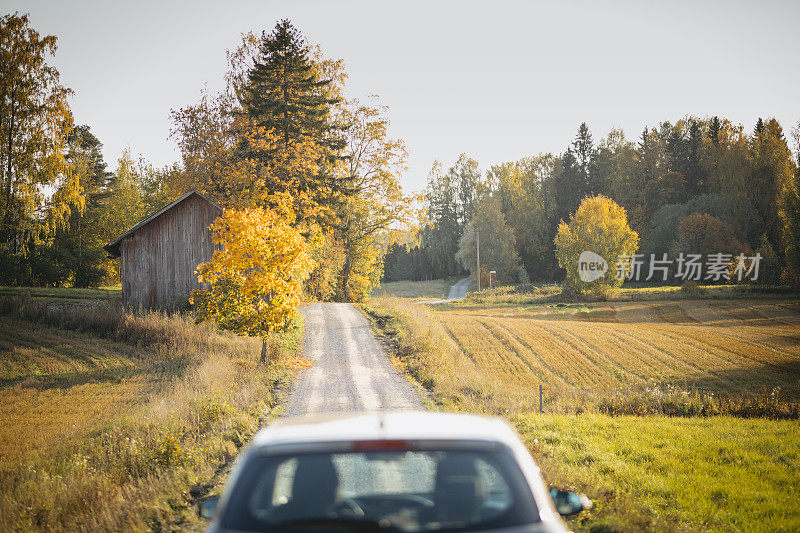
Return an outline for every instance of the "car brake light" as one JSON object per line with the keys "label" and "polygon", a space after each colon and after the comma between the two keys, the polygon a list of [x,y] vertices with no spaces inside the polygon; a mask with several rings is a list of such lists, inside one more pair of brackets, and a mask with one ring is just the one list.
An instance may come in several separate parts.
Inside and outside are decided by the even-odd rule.
{"label": "car brake light", "polygon": [[410,441],[400,440],[365,440],[363,441],[356,441],[352,443],[352,449],[355,451],[365,452],[366,451],[403,451],[411,449]]}

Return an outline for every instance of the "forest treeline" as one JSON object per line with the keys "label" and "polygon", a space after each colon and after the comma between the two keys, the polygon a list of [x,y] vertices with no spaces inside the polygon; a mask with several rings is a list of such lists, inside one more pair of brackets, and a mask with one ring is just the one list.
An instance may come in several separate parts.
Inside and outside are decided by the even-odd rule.
{"label": "forest treeline", "polygon": [[[462,154],[449,168],[437,162],[430,171],[424,202],[403,193],[398,181],[407,157],[403,141],[390,136],[386,109],[375,100],[344,99],[347,76],[343,60],[326,58],[318,47],[310,45],[289,21],[282,21],[269,33],[243,35],[240,46],[228,52],[224,89],[217,94],[203,93],[200,101],[172,111],[172,137],[180,149],[181,161],[159,169],[126,151],[110,169],[103,157],[101,140],[68,107],[70,92],[49,60],[56,51],[56,37],[39,35],[26,16],[15,13],[1,18],[0,109],[0,285],[95,286],[117,281],[116,262],[108,259],[102,247],[138,221],[189,190],[198,189],[229,210],[268,209],[302,237],[311,267],[302,289],[315,299],[361,300],[380,280],[429,279],[459,275],[475,267],[475,241],[480,239],[484,268],[495,270],[503,283],[562,279],[553,243],[560,220],[568,221],[584,198],[601,194],[625,208],[630,226],[639,234],[639,252],[647,257],[684,249],[702,253],[759,253],[763,257],[760,282],[797,283],[800,261],[799,149],[791,154],[789,136],[797,147],[800,125],[787,134],[776,119],[759,119],[751,130],[720,117],[690,117],[645,129],[635,141],[616,129],[597,142],[585,123],[562,154],[542,154],[481,169],[478,162]],[[425,207],[421,223],[415,205]]]}
{"label": "forest treeline", "polygon": [[[554,240],[560,220],[568,221],[584,198],[602,194],[626,209],[630,225],[640,236],[639,251],[645,259],[687,249],[694,253],[761,253],[761,283],[797,283],[800,272],[800,161],[793,156],[786,133],[775,118],[758,119],[752,131],[718,116],[703,118],[690,116],[673,123],[664,122],[653,128],[645,128],[637,140],[628,140],[621,130],[613,130],[597,143],[584,122],[563,154],[542,154],[481,169],[477,161],[462,154],[447,170],[437,161],[429,174],[427,192],[427,223],[419,232],[389,246],[385,261],[386,281],[444,278],[475,270],[475,229],[479,230],[484,269],[495,269],[503,282],[559,281],[565,277],[556,260]],[[800,123],[791,132],[796,155],[800,156]]]}
{"label": "forest treeline", "polygon": [[[231,236],[230,228],[246,218],[257,225],[270,218],[281,223],[263,225],[265,235],[280,226],[286,233],[268,238],[296,237],[309,272],[302,269],[303,290],[314,298],[359,300],[380,281],[386,234],[392,226],[413,215],[412,197],[404,195],[397,178],[405,166],[406,152],[403,142],[390,136],[386,109],[373,97],[365,101],[343,98],[347,75],[342,60],[326,59],[319,48],[309,45],[290,21],[280,21],[271,32],[243,34],[240,46],[228,52],[224,89],[217,94],[203,92],[200,101],[172,111],[172,137],[180,149],[181,161],[159,169],[126,151],[111,171],[102,156],[102,145],[88,125],[81,125],[67,105],[71,90],[63,86],[50,60],[56,51],[56,36],[41,36],[31,25],[28,16],[16,13],[0,18],[0,31],[3,59],[0,86],[0,162],[2,183],[0,239],[0,285],[94,286],[117,281],[116,262],[107,258],[102,247],[144,217],[192,189],[200,190],[228,211],[239,213],[225,217],[228,227],[218,227],[218,234]],[[267,288],[261,298],[279,308],[283,280]],[[280,257],[277,246],[269,251]]]}
{"label": "forest treeline", "polygon": [[58,70],[48,61],[56,53],[56,36],[41,36],[30,24],[27,15],[12,14],[0,18],[0,139],[0,285],[55,285],[95,286],[115,277],[114,264],[105,258],[102,246],[145,214],[163,203],[160,184],[178,171],[177,166],[157,169],[143,160],[136,160],[126,151],[119,160],[114,171],[110,172],[102,154],[102,144],[88,126],[77,123],[68,105],[71,90],[60,83]]}

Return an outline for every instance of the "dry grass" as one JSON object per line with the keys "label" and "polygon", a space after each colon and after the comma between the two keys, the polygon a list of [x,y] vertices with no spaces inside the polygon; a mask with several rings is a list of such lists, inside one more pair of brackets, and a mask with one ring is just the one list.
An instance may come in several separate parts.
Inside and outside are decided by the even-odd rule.
{"label": "dry grass", "polygon": [[126,379],[115,383],[85,383],[64,387],[39,388],[18,385],[0,390],[0,470],[15,468],[18,459],[24,454],[60,443],[80,440],[100,424],[108,422],[139,405],[146,396],[146,390],[142,383],[136,380]]}
{"label": "dry grass", "polygon": [[127,313],[104,301],[71,306],[17,299],[0,301],[0,366],[2,415],[0,474],[0,530],[46,530],[79,531],[159,530],[183,527],[195,520],[191,502],[214,488],[224,467],[278,404],[279,388],[289,380],[295,367],[299,330],[272,343],[279,356],[271,366],[259,366],[260,340],[235,337],[178,315]]}

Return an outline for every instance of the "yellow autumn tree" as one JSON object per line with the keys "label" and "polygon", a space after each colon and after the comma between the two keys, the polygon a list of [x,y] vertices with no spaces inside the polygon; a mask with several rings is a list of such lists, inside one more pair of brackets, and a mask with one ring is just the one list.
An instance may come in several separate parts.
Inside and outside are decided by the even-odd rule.
{"label": "yellow autumn tree", "polygon": [[348,143],[340,170],[343,174],[351,177],[356,194],[346,198],[339,213],[339,222],[336,235],[345,255],[339,278],[339,297],[348,301],[360,301],[379,283],[383,270],[383,250],[387,236],[393,226],[411,224],[416,214],[414,207],[416,197],[404,194],[399,182],[399,176],[405,171],[407,155],[404,142],[390,136],[386,105],[364,104],[354,99],[339,107],[337,119],[347,125]]}
{"label": "yellow autumn tree", "polygon": [[70,161],[67,156],[69,151],[68,139],[73,127],[73,118],[67,101],[72,91],[60,83],[59,74],[51,60],[57,49],[55,36],[42,35],[30,25],[29,16],[15,13],[0,16],[0,139],[0,253],[16,254],[21,252],[30,257],[31,247],[51,240],[56,230],[65,227],[71,213],[83,211],[85,200],[81,185],[81,176],[86,170],[79,161]]}
{"label": "yellow autumn tree", "polygon": [[[603,297],[608,290],[621,285],[623,276],[618,275],[618,256],[623,255],[631,255],[635,253],[639,240],[638,234],[629,227],[625,209],[607,197],[599,195],[584,199],[568,223],[563,221],[559,224],[555,241],[557,258],[560,266],[566,270],[564,289],[568,292],[574,292]],[[607,263],[608,269],[604,276],[590,281],[582,281],[579,276],[579,257],[585,252],[590,252],[603,258]]]}
{"label": "yellow autumn tree", "polygon": [[197,269],[198,279],[207,286],[192,293],[199,321],[210,320],[216,322],[219,327],[243,335],[263,337],[261,361],[267,361],[267,339],[271,333],[285,331],[293,326],[297,316],[302,284],[312,269],[313,263],[308,252],[306,241],[300,232],[292,226],[293,216],[290,211],[252,207],[243,209],[228,209],[212,226],[214,242],[218,248],[209,262],[201,264]]}

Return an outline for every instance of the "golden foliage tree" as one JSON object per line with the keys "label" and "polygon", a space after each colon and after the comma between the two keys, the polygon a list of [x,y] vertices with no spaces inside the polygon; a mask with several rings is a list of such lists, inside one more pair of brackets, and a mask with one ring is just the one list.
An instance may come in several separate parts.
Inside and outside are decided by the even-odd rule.
{"label": "golden foliage tree", "polygon": [[81,163],[71,164],[66,158],[68,138],[73,126],[72,117],[66,100],[71,91],[60,84],[58,70],[46,61],[56,50],[56,36],[42,36],[30,26],[28,16],[16,13],[0,17],[0,139],[0,239],[15,252],[28,241],[35,243],[52,234],[56,228],[63,226],[73,208],[83,209],[83,198],[80,183]]}
{"label": "golden foliage tree", "polygon": [[[564,283],[566,290],[581,293],[602,295],[606,290],[622,285],[622,276],[618,276],[618,256],[623,255],[631,255],[637,250],[639,239],[638,234],[629,227],[625,209],[607,197],[599,195],[585,198],[571,218],[569,224],[563,221],[559,224],[555,240],[557,258],[560,266],[566,270],[566,277]],[[578,275],[578,263],[580,255],[585,251],[594,252],[607,261],[609,269],[605,276],[590,282],[583,282]]]}
{"label": "golden foliage tree", "polygon": [[331,230],[323,232],[318,229],[308,238],[310,252],[315,265],[304,287],[306,294],[312,299],[320,301],[329,301],[335,299],[340,288],[339,277],[345,262],[345,252],[338,237]]}
{"label": "golden foliage tree", "polygon": [[340,109],[339,120],[346,125],[348,134],[347,158],[343,160],[343,173],[352,177],[356,194],[347,198],[339,212],[339,227],[337,234],[345,255],[340,277],[341,297],[349,301],[360,301],[379,283],[383,268],[383,244],[385,236],[394,224],[411,222],[417,214],[413,208],[414,203],[418,198],[404,194],[398,180],[399,176],[406,168],[407,153],[404,142],[389,135],[389,123],[385,106],[363,104],[353,99]]}
{"label": "golden foliage tree", "polygon": [[200,265],[197,270],[199,282],[207,284],[205,289],[193,291],[198,320],[213,320],[222,328],[242,335],[259,336],[263,339],[261,359],[264,363],[267,358],[267,338],[273,332],[285,331],[292,326],[296,318],[303,282],[313,266],[304,237],[291,223],[293,219],[290,212],[251,207],[243,209],[228,209],[212,226],[215,244],[219,247],[214,253],[211,261]]}

